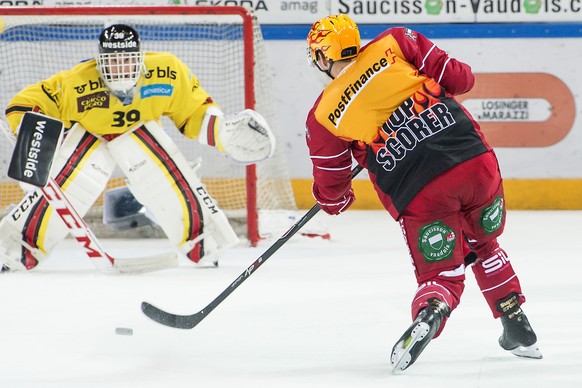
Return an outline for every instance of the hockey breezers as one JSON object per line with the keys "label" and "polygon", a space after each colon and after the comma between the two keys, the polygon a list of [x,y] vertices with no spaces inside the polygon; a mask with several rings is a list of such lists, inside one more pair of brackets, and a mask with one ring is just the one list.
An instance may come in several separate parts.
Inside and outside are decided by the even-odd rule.
{"label": "hockey breezers", "polygon": [[[237,288],[245,281],[310,220],[317,214],[320,209],[319,205],[316,204],[298,221],[289,229],[242,273],[220,294],[204,308],[196,313],[189,315],[178,315],[167,312],[147,302],[142,302],[142,310],[146,316],[155,321],[166,326],[182,329],[191,329],[196,326],[221,303]],[[363,167],[357,164],[352,170],[352,179],[362,171]]]}
{"label": "hockey breezers", "polygon": [[[68,228],[69,232],[82,247],[87,255],[100,271],[106,273],[144,273],[178,266],[177,252],[168,252],[146,257],[137,257],[129,259],[117,259],[107,253],[103,248],[94,234],[74,207],[69,201],[59,185],[49,174],[53,158],[58,150],[59,143],[62,138],[63,124],[58,120],[37,113],[27,112],[24,116],[20,127],[26,127],[26,131],[19,131],[20,136],[16,140],[1,119],[0,123],[2,131],[11,142],[15,143],[15,151],[9,167],[8,175],[12,178],[40,188],[44,197]],[[20,161],[17,154],[32,155],[27,150],[31,145],[36,147],[38,156],[34,160]],[[34,135],[37,129],[42,135]],[[41,145],[40,140],[45,141]]]}

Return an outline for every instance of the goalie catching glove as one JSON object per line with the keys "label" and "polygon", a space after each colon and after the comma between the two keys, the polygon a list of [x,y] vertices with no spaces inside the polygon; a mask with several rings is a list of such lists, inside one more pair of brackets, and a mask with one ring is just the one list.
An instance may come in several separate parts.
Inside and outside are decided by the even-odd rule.
{"label": "goalie catching glove", "polygon": [[247,109],[232,115],[222,117],[219,125],[218,136],[219,149],[232,159],[243,164],[253,164],[269,158],[273,155],[276,141],[274,136],[266,120],[258,112]]}
{"label": "goalie catching glove", "polygon": [[253,110],[246,109],[231,116],[224,116],[218,132],[218,141],[228,156],[240,163],[247,164],[251,164],[256,163],[271,157],[275,151],[275,137],[265,118]]}

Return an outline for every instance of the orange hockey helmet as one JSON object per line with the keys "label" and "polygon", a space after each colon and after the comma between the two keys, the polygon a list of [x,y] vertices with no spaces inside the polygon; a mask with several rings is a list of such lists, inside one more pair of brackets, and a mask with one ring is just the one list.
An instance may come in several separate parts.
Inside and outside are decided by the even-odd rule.
{"label": "orange hockey helmet", "polygon": [[360,36],[358,28],[356,24],[348,15],[342,14],[338,14],[320,19],[314,23],[307,37],[308,49],[308,55],[313,63],[317,65],[317,52],[321,52],[329,61],[338,61],[353,58],[358,55],[360,48]]}

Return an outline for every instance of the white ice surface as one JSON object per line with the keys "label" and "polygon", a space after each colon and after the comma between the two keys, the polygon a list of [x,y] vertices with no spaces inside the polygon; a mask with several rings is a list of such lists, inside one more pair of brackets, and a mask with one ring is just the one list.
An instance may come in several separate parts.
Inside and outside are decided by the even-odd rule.
{"label": "white ice surface", "polygon": [[[383,211],[350,211],[329,221],[332,240],[294,237],[193,330],[171,329],[151,321],[141,313],[140,304],[145,300],[175,313],[190,314],[203,308],[245,270],[273,241],[263,241],[258,248],[237,248],[222,259],[218,269],[196,269],[183,262],[180,268],[142,275],[105,275],[98,273],[72,240],[65,240],[41,267],[30,273],[0,274],[0,388],[84,388],[88,387],[129,388],[315,387],[500,388],[572,388],[582,386],[582,262],[581,247],[582,212],[509,212],[505,233],[500,240],[520,278],[528,302],[523,306],[538,336],[544,360],[520,359],[501,349],[496,342],[502,326],[492,317],[468,270],[465,294],[442,335],[430,344],[415,364],[402,375],[392,375],[388,360],[391,347],[410,323],[409,304],[416,286],[399,227]],[[102,243],[117,256],[130,256],[166,250],[167,243],[159,240],[106,240]],[[115,335],[115,327],[133,328],[133,336]]]}

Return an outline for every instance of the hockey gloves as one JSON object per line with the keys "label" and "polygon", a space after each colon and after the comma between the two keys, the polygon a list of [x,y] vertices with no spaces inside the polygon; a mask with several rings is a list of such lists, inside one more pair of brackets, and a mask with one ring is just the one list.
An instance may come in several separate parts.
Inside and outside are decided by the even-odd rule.
{"label": "hockey gloves", "polygon": [[267,122],[260,114],[253,110],[247,109],[230,116],[224,116],[218,134],[219,142],[227,156],[236,161],[243,164],[251,164],[259,162],[272,156],[275,148],[275,138]]}
{"label": "hockey gloves", "polygon": [[315,198],[319,206],[322,210],[328,214],[333,215],[338,215],[349,208],[355,199],[354,191],[351,187],[348,192],[344,195],[336,200],[331,201],[322,199],[314,189],[313,193]]}

